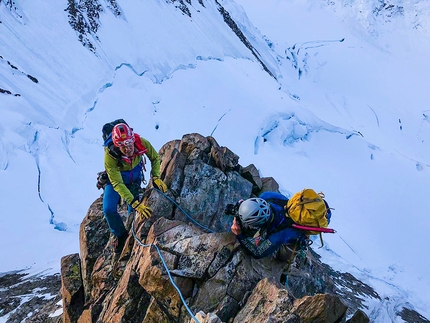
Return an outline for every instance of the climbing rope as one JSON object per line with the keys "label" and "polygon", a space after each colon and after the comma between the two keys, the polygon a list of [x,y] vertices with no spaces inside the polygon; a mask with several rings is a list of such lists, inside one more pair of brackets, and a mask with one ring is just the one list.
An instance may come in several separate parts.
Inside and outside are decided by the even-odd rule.
{"label": "climbing rope", "polygon": [[170,281],[173,286],[177,291],[186,309],[192,318],[196,323],[200,323],[194,315],[186,303],[186,302],[180,290],[173,280],[173,279],[165,261],[158,246],[152,243],[150,244],[146,244],[142,243],[136,235],[134,228],[134,222],[133,220],[131,229],[133,237],[138,244],[143,247],[155,247],[158,254],[169,277]]}
{"label": "climbing rope", "polygon": [[[200,323],[194,315],[188,306],[179,288],[174,282],[170,272],[158,246],[152,243],[150,244],[146,244],[142,243],[136,235],[134,228],[134,221],[132,221],[131,229],[133,237],[138,244],[143,247],[154,247],[158,254],[169,277],[170,281],[173,286],[177,291],[185,307],[192,318],[196,323]],[[177,202],[163,192],[157,188],[153,187],[152,189],[158,192],[167,199],[175,205],[190,221],[199,227],[211,233],[216,232],[202,225],[192,218]]]}
{"label": "climbing rope", "polygon": [[209,232],[210,233],[214,233],[216,232],[202,225],[192,218],[177,202],[167,195],[157,188],[154,187],[153,190],[155,190],[165,197],[167,199],[173,203],[190,221],[199,227]]}

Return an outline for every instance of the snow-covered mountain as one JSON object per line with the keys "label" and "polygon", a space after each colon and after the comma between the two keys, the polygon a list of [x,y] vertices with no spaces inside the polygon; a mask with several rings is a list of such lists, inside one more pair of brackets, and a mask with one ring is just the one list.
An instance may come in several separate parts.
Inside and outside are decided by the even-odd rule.
{"label": "snow-covered mountain", "polygon": [[331,225],[338,234],[325,236],[325,247],[316,251],[334,268],[351,273],[376,289],[385,299],[384,303],[369,304],[368,313],[379,322],[391,322],[396,306],[411,303],[423,316],[430,317],[428,261],[425,254],[428,230],[430,143],[430,64],[430,2],[422,0],[405,1],[241,0],[165,0],[129,1],[124,0],[50,1],[39,2],[2,0],[0,6],[0,193],[2,208],[0,223],[1,262],[0,271],[58,272],[60,256],[78,251],[78,227],[90,204],[100,193],[95,186],[96,173],[103,168],[101,130],[103,123],[122,117],[157,148],[169,141],[193,132],[214,136],[221,145],[227,146],[240,156],[242,165],[255,164],[263,176],[274,176],[280,183],[282,192],[288,195],[308,186],[324,192],[331,206],[335,208]]}

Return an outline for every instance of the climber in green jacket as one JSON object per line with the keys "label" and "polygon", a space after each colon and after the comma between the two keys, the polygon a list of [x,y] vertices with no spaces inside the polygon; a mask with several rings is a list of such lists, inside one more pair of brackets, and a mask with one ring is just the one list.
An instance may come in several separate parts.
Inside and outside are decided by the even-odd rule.
{"label": "climber in green jacket", "polygon": [[127,237],[127,232],[117,209],[118,204],[121,197],[129,206],[129,213],[134,209],[145,218],[149,218],[152,214],[152,209],[139,201],[138,196],[140,186],[143,179],[143,173],[145,170],[145,154],[149,159],[151,163],[151,176],[154,186],[166,193],[167,188],[165,184],[160,178],[160,159],[157,152],[147,140],[134,133],[132,129],[125,123],[119,123],[113,127],[112,132],[105,141],[104,160],[105,169],[108,176],[109,182],[104,188],[103,203],[103,212],[111,231],[117,239],[114,244],[114,252],[120,252]]}

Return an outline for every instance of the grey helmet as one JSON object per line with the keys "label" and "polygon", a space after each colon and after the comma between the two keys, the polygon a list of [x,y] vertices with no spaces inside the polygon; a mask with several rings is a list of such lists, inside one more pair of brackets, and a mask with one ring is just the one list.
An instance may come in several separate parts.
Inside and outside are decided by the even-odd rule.
{"label": "grey helmet", "polygon": [[271,216],[271,209],[268,203],[264,199],[258,198],[250,198],[241,203],[238,212],[242,224],[246,228],[259,228],[269,220]]}

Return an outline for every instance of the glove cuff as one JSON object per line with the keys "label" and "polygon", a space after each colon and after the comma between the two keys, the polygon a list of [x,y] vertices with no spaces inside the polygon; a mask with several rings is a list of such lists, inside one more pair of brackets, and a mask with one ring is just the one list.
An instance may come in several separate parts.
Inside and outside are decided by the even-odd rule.
{"label": "glove cuff", "polygon": [[131,205],[135,210],[142,202],[141,200],[140,202],[137,198],[134,200],[135,201],[131,203]]}
{"label": "glove cuff", "polygon": [[139,200],[138,197],[135,197],[130,203],[130,204],[132,207],[134,203]]}

